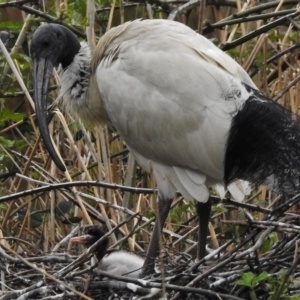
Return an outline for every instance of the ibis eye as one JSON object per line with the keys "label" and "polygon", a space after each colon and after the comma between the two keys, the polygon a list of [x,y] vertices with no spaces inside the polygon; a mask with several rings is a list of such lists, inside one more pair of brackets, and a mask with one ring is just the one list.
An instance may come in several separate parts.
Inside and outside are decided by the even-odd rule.
{"label": "ibis eye", "polygon": [[50,43],[49,42],[45,40],[46,41],[44,41],[41,43],[43,47],[48,47]]}

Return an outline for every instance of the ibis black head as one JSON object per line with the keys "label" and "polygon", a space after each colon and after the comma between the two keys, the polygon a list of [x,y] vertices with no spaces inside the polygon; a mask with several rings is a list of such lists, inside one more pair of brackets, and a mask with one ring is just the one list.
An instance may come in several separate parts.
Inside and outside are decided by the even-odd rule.
{"label": "ibis black head", "polygon": [[65,166],[58,156],[52,144],[49,134],[46,115],[47,107],[47,98],[49,82],[54,66],[61,64],[63,68],[68,67],[72,62],[75,56],[78,52],[80,48],[80,44],[74,34],[67,28],[61,25],[55,24],[46,24],[39,27],[35,32],[32,38],[30,51],[34,67],[34,94],[37,118],[38,125],[45,145],[51,157],[61,171],[65,171]]}
{"label": "ibis black head", "polygon": [[[83,235],[78,237],[74,237],[69,240],[73,243],[77,243],[81,244],[87,248],[91,247],[91,246],[104,236],[104,232],[101,231],[99,227],[95,226],[96,227],[90,227],[86,230],[85,235]],[[107,251],[108,245],[108,237],[101,242],[100,243],[96,249],[95,248],[96,255],[99,261],[103,258]]]}

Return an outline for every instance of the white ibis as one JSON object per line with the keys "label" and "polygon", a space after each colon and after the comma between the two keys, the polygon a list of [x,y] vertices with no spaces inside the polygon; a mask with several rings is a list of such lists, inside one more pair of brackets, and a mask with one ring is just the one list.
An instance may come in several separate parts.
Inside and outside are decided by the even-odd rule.
{"label": "white ibis", "polygon": [[[100,243],[95,252],[96,256],[98,260],[98,269],[114,275],[122,276],[126,276],[134,278],[138,278],[139,274],[144,263],[144,259],[132,253],[123,251],[115,251],[106,256],[109,242],[108,239],[104,239],[102,243]],[[91,246],[97,241],[105,235],[98,227],[92,227],[87,230],[86,234],[78,237],[74,237],[69,240],[73,243],[77,243],[81,244],[87,248]]]}
{"label": "white ibis", "polygon": [[[64,26],[51,24],[40,26],[32,36],[31,53],[34,66],[34,88],[37,118],[43,140],[54,162],[63,172],[66,168],[55,151],[50,139],[46,118],[46,102],[49,81],[54,66],[61,64],[61,93],[67,111],[95,123],[106,123],[116,128],[139,163],[145,170],[154,172],[159,192],[160,225],[164,224],[173,198],[177,190],[187,199],[196,199],[200,225],[198,255],[199,259],[205,256],[205,245],[210,208],[209,187],[216,185],[230,186],[231,193],[239,198],[244,193],[238,189],[235,180],[245,180],[255,183],[264,184],[287,195],[299,192],[300,155],[300,129],[290,112],[261,94],[241,66],[207,39],[181,23],[165,20],[135,20],[111,29],[100,39],[92,57],[86,43],[79,43],[75,35]],[[151,273],[158,247],[158,235],[161,228],[156,222],[145,261],[142,275]]]}

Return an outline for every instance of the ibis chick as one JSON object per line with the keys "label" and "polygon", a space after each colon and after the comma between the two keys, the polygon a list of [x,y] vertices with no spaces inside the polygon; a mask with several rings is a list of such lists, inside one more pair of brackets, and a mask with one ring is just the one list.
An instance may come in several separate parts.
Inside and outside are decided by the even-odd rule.
{"label": "ibis chick", "polygon": [[[144,263],[144,259],[132,253],[124,251],[118,251],[118,250],[108,253],[108,248],[109,242],[108,238],[104,238],[95,249],[95,254],[99,263],[95,271],[96,275],[100,271],[104,271],[111,275],[124,276],[132,278],[138,278]],[[159,299],[161,293],[160,289],[154,288],[144,288],[134,284],[121,281],[109,280],[98,284],[99,286],[103,285],[111,289],[125,289],[137,295],[143,295],[147,297],[135,298],[133,299]],[[104,236],[104,234],[97,225],[91,227],[87,227],[86,233],[81,236],[71,238],[70,242],[82,244],[86,248],[90,247]]]}
{"label": "ibis chick", "polygon": [[80,43],[70,30],[60,25],[50,24],[40,26],[33,35],[31,46],[31,55],[34,67],[34,90],[37,119],[44,143],[56,165],[64,172],[65,166],[55,151],[50,138],[46,119],[48,87],[53,68],[61,63],[62,69],[60,76],[61,92],[65,108],[73,114],[96,124],[105,123],[117,129],[138,162],[147,171],[153,173],[157,183],[159,195],[159,222],[156,222],[144,264],[143,275],[153,272],[155,258],[158,248],[159,233],[166,219],[173,199],[178,190],[186,199],[194,199],[198,202],[196,208],[199,218],[199,241],[197,257],[201,260],[205,255],[205,248],[210,209],[210,187],[227,187],[235,198],[242,199],[246,192],[240,180],[267,185],[277,191],[290,195],[300,191],[300,129],[290,112],[260,93],[244,69],[207,39],[181,23],[167,20],[135,20],[111,29],[100,39],[92,56],[86,43]]}
{"label": "ibis chick", "polygon": [[[105,238],[99,245],[95,250],[95,254],[98,260],[98,265],[97,269],[104,271],[113,275],[133,277],[134,278],[138,278],[139,274],[144,263],[144,259],[132,253],[124,251],[114,251],[110,253],[106,256],[109,244],[108,238]],[[69,240],[73,243],[77,243],[81,244],[87,248],[91,247],[97,241],[105,235],[98,227],[92,227],[87,230],[86,234],[78,237],[74,237]]]}

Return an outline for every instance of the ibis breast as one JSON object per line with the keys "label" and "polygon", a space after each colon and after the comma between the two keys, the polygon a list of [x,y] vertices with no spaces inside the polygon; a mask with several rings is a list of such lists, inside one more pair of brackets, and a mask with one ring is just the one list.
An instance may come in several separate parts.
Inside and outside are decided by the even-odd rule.
{"label": "ibis breast", "polygon": [[114,38],[105,36],[99,43],[106,44],[105,39],[110,39],[94,72],[105,109],[112,123],[120,133],[140,164],[148,171],[153,171],[161,194],[165,197],[172,197],[177,189],[186,197],[204,201],[208,199],[207,185],[222,183],[224,175],[224,159],[228,134],[233,116],[240,110],[249,96],[241,82],[254,86],[251,80],[245,72],[237,63],[206,39],[180,23],[158,20],[133,21]]}

